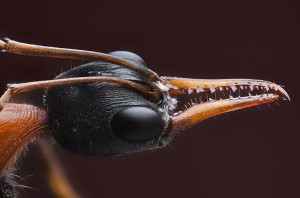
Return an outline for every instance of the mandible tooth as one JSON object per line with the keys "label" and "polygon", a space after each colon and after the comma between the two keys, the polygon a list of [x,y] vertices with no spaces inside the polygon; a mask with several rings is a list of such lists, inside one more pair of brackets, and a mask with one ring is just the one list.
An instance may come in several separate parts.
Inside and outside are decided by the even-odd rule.
{"label": "mandible tooth", "polygon": [[188,94],[189,94],[193,93],[193,89],[189,88],[191,89],[188,89]]}
{"label": "mandible tooth", "polygon": [[236,86],[230,86],[233,92],[234,92],[238,89],[237,88]]}
{"label": "mandible tooth", "polygon": [[269,91],[269,87],[267,86],[265,87],[266,91]]}
{"label": "mandible tooth", "polygon": [[202,87],[198,87],[196,90],[196,93],[204,92],[204,89]]}
{"label": "mandible tooth", "polygon": [[251,85],[249,87],[252,92],[254,88],[254,87],[255,86]]}

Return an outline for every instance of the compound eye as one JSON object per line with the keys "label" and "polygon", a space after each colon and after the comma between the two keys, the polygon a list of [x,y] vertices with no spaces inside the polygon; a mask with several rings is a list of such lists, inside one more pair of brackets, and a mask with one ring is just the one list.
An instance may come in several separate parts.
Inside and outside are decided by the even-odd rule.
{"label": "compound eye", "polygon": [[125,109],[121,110],[115,114],[112,120],[111,125],[112,130],[114,135],[118,138],[128,142],[145,142],[153,139],[159,136],[163,130],[164,124],[161,115],[155,111],[145,107],[130,107]]}
{"label": "compound eye", "polygon": [[126,51],[113,51],[115,52],[111,52],[108,54],[115,56],[131,61],[132,61],[142,64],[144,66],[146,66],[146,64],[144,60],[138,55],[134,53]]}

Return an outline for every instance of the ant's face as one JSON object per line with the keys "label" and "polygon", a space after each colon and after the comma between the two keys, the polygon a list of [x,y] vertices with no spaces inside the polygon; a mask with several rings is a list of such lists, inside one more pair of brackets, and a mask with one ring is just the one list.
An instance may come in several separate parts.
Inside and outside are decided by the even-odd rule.
{"label": "ant's face", "polygon": [[[142,95],[138,90],[118,83],[108,82],[87,83],[55,87],[48,90],[45,99],[49,115],[51,129],[54,137],[63,147],[70,151],[85,155],[111,155],[124,154],[164,147],[181,131],[204,119],[226,112],[273,101],[279,98],[288,98],[287,93],[278,85],[265,81],[245,79],[202,80],[166,77],[160,77],[153,80],[137,71],[114,64],[102,62],[91,62],[60,74],[56,79],[84,77],[112,77],[133,82],[149,91],[149,96]],[[131,52],[114,52],[110,54],[128,61],[130,61],[142,70],[148,70],[143,59]]]}

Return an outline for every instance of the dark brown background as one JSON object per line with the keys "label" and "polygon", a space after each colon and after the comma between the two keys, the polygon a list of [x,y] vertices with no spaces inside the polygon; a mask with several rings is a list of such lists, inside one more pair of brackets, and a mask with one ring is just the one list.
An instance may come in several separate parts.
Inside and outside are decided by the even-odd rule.
{"label": "dark brown background", "polygon": [[[254,108],[244,111],[235,112],[202,122],[177,138],[171,146],[162,150],[112,158],[90,158],[73,155],[60,150],[60,154],[69,174],[79,191],[86,197],[112,197],[149,198],[160,197],[247,198],[293,198],[300,197],[299,190],[299,79],[300,53],[299,30],[299,4],[291,1],[224,1],[125,1],[115,2],[107,0],[61,2],[52,1],[23,1],[11,3],[0,1],[0,36],[6,36],[16,40],[31,43],[108,52],[116,50],[129,50],[141,55],[152,69],[162,75],[202,78],[254,78],[270,80],[285,86],[292,99],[291,103],[283,102],[281,107],[272,103],[271,108],[264,106],[260,109]],[[0,54],[0,65],[1,69],[0,84],[3,92],[6,83],[34,81],[52,78],[61,71],[80,64],[79,62],[28,57],[6,54]],[[18,166],[21,176],[33,175],[21,183],[39,190],[19,190],[23,197],[52,197],[41,176],[40,163],[36,159],[33,148]]]}

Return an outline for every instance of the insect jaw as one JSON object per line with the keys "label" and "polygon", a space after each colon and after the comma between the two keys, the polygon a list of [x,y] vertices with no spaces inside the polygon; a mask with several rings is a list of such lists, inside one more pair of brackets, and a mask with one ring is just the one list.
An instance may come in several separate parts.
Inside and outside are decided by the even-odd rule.
{"label": "insect jaw", "polygon": [[170,97],[177,100],[177,108],[173,111],[170,119],[169,134],[174,135],[186,129],[203,120],[217,115],[236,110],[258,105],[272,102],[278,99],[290,100],[288,93],[279,85],[267,81],[248,79],[220,79],[216,80],[198,79],[193,79],[170,77],[161,77],[162,84],[167,88]]}

